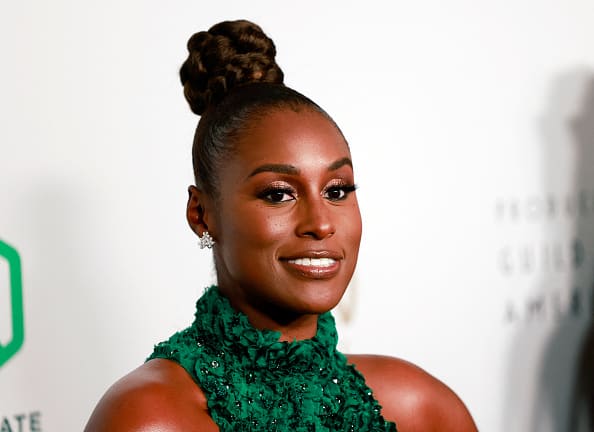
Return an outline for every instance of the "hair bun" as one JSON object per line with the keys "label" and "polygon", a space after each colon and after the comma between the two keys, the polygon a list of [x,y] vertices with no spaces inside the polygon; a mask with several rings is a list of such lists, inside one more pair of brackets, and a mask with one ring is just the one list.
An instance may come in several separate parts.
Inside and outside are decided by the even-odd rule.
{"label": "hair bun", "polygon": [[180,72],[181,81],[184,88],[184,94],[193,112],[200,115],[211,105],[217,104],[231,88],[251,83],[260,82],[283,83],[283,72],[275,62],[276,50],[274,43],[256,24],[245,20],[237,21],[226,21],[215,25],[208,30],[194,34],[189,40],[187,45],[189,56],[182,66]]}

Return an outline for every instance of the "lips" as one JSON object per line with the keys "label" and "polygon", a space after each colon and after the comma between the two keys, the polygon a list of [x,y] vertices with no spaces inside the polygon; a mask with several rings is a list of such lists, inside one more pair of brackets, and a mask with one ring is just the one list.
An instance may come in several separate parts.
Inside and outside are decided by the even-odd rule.
{"label": "lips", "polygon": [[301,277],[312,279],[328,279],[334,277],[339,271],[342,259],[341,255],[337,253],[329,251],[308,251],[306,252],[297,254],[280,260],[289,271]]}
{"label": "lips", "polygon": [[336,263],[336,260],[329,258],[311,258],[305,257],[303,258],[292,259],[288,260],[289,263],[295,265],[307,267],[329,267]]}

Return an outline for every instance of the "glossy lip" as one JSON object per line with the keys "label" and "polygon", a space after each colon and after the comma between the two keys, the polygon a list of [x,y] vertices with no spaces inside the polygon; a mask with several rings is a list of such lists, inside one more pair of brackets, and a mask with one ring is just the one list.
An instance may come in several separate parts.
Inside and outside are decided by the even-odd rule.
{"label": "glossy lip", "polygon": [[[307,250],[295,253],[290,256],[282,257],[279,259],[286,269],[292,273],[304,278],[311,279],[329,279],[335,276],[339,272],[343,258],[343,255],[337,252],[328,250]],[[299,258],[329,258],[335,261],[332,265],[323,267],[309,266],[301,265],[289,261],[298,259]]]}

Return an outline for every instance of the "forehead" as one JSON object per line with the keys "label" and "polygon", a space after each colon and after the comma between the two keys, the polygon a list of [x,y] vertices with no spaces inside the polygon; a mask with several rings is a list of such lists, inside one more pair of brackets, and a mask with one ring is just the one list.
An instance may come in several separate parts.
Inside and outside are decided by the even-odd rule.
{"label": "forehead", "polygon": [[318,163],[324,166],[340,158],[350,157],[350,153],[347,143],[339,130],[328,118],[321,113],[307,109],[296,111],[290,109],[274,110],[253,121],[243,134],[238,139],[236,157],[245,167],[266,163],[282,163],[306,167]]}

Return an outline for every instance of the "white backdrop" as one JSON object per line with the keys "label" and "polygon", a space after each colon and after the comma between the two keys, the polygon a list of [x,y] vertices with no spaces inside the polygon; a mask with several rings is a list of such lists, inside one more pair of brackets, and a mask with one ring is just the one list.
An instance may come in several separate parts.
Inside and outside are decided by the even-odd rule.
{"label": "white backdrop", "polygon": [[[0,431],[80,431],[99,397],[113,381],[142,362],[156,342],[191,322],[195,299],[213,279],[210,258],[198,249],[184,218],[187,185],[192,181],[190,150],[196,120],[185,104],[177,74],[189,35],[224,19],[248,18],[260,24],[275,41],[288,84],[312,97],[332,114],[351,143],[365,227],[360,263],[348,297],[337,313],[345,351],[384,353],[411,360],[451,385],[467,403],[482,432],[565,431],[581,385],[593,373],[594,361],[579,367],[579,354],[591,349],[594,267],[594,5],[588,0],[510,1],[325,2],[301,1],[294,5],[275,2],[115,1],[30,0],[0,4],[0,239],[19,251],[23,269],[25,341],[21,350],[0,367]],[[8,266],[0,258],[0,345],[11,341]]]}

